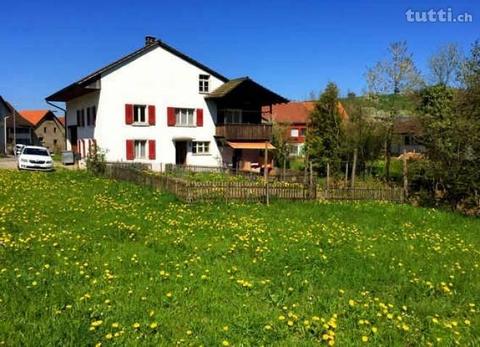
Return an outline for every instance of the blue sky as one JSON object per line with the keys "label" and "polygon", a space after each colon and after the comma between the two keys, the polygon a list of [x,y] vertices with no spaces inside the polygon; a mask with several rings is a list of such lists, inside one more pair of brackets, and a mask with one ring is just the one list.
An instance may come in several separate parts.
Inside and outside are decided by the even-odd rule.
{"label": "blue sky", "polygon": [[[152,0],[148,1],[101,0],[65,1],[28,1],[16,0],[2,4],[0,31],[0,94],[19,109],[32,108],[46,108],[44,98],[85,75],[142,46],[145,34],[155,36],[217,71],[231,78],[247,75],[260,83],[290,99],[306,99],[312,91],[318,92],[323,89],[328,81],[336,82],[344,95],[350,90],[360,94],[365,88],[364,75],[366,68],[384,57],[390,41],[406,40],[420,69],[425,70],[428,58],[437,47],[446,42],[456,42],[467,51],[474,40],[480,38],[480,3],[476,1],[324,1],[317,0],[235,1]],[[405,16],[407,9],[426,10],[431,9],[451,8],[454,14],[468,12],[473,16],[473,23],[408,23]]]}

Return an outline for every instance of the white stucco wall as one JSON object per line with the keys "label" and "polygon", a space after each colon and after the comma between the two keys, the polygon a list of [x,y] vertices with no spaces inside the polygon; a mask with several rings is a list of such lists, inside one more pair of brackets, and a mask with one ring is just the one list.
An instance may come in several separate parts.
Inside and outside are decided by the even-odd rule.
{"label": "white stucco wall", "polygon": [[[208,73],[174,55],[160,47],[157,48],[101,78],[101,90],[67,101],[67,126],[76,124],[76,109],[97,105],[96,127],[78,127],[78,139],[95,138],[99,146],[107,151],[107,161],[126,161],[126,139],[143,140],[156,140],[156,160],[140,160],[151,164],[158,169],[162,163],[175,163],[175,138],[190,138],[194,141],[210,141],[210,154],[195,155],[188,146],[187,165],[200,165],[217,166],[221,164],[221,155],[214,139],[216,110],[215,104],[206,101],[203,94],[198,92],[199,75]],[[203,109],[203,127],[167,127],[167,107]],[[135,104],[156,105],[156,125],[152,126],[125,125],[125,104]],[[210,91],[220,86],[224,82],[210,75]],[[69,142],[67,148],[72,148]]]}

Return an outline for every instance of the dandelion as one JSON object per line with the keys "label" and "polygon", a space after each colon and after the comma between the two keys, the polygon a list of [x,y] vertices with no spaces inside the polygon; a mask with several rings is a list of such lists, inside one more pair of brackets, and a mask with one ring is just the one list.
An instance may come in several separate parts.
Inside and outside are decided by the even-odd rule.
{"label": "dandelion", "polygon": [[113,338],[113,335],[110,333],[109,333],[104,337],[108,340],[109,340]]}
{"label": "dandelion", "polygon": [[97,327],[103,324],[103,321],[101,320],[98,320],[91,322],[91,326],[93,327]]}
{"label": "dandelion", "polygon": [[131,326],[135,329],[139,329],[140,328],[140,324],[137,322],[135,323]]}
{"label": "dandelion", "polygon": [[285,320],[285,316],[281,315],[277,318],[281,321]]}
{"label": "dandelion", "polygon": [[158,323],[157,322],[153,322],[148,326],[152,329],[156,329],[158,327]]}
{"label": "dandelion", "polygon": [[111,324],[111,327],[114,328],[118,328],[119,327],[119,323],[117,322],[115,322]]}
{"label": "dandelion", "polygon": [[191,330],[187,330],[186,333],[188,336],[192,335],[192,331]]}
{"label": "dandelion", "polygon": [[287,322],[288,327],[289,325],[291,328],[294,324],[294,322],[290,320]]}
{"label": "dandelion", "polygon": [[226,346],[230,346],[230,344],[227,340],[223,340],[222,345],[226,347]]}
{"label": "dandelion", "polygon": [[224,330],[225,332],[229,330],[229,327],[227,326],[223,326],[222,330],[223,328],[223,332]]}
{"label": "dandelion", "polygon": [[361,340],[362,338],[362,342],[366,342],[364,343],[368,342],[369,339],[368,336],[364,336],[366,335],[362,336]]}

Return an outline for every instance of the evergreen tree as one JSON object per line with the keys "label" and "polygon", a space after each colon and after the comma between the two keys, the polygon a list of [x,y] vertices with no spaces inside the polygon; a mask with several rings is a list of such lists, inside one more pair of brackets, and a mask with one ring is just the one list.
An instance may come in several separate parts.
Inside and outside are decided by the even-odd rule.
{"label": "evergreen tree", "polygon": [[334,83],[330,82],[316,103],[314,109],[310,115],[310,120],[306,138],[306,152],[314,167],[318,171],[324,171],[328,162],[332,168],[338,168],[340,163],[342,132],[341,120],[338,107],[338,96],[339,92],[337,87]]}

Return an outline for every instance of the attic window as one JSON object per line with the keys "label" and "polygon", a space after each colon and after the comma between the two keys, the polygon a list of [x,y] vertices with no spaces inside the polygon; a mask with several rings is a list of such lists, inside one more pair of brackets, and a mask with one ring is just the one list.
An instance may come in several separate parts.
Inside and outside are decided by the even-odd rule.
{"label": "attic window", "polygon": [[199,76],[199,92],[202,93],[208,93],[209,91],[209,75],[201,74]]}

